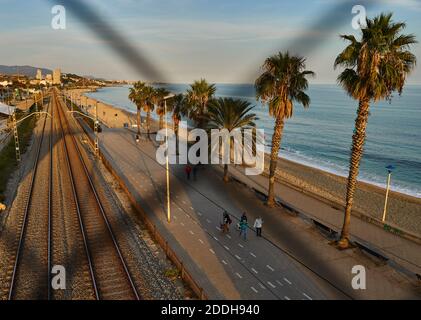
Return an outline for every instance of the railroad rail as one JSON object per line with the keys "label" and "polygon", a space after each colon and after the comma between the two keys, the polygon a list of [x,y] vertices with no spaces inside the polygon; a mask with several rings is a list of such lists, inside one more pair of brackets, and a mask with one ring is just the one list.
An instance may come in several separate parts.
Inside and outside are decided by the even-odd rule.
{"label": "railroad rail", "polygon": [[[27,192],[24,212],[19,223],[20,234],[17,242],[17,246],[11,278],[8,296],[8,300],[17,299],[49,299],[51,294],[50,287],[51,255],[51,217],[52,165],[52,134],[53,123],[50,119],[51,124],[48,143],[44,143],[44,139],[46,134],[46,126],[48,119],[46,115],[44,122],[39,142],[37,146],[35,158],[31,173],[29,188]],[[51,107],[51,99],[48,106]]]}
{"label": "railroad rail", "polygon": [[84,158],[72,131],[72,127],[65,113],[66,109],[63,105],[61,100],[57,98],[55,92],[55,98],[58,121],[65,147],[66,159],[71,178],[72,189],[74,194],[78,218],[86,252],[89,263],[89,268],[95,293],[96,299],[112,300],[116,299],[133,300],[138,300],[141,298],[138,293],[135,286],[126,263],[120,249],[113,231],[86,165]]}

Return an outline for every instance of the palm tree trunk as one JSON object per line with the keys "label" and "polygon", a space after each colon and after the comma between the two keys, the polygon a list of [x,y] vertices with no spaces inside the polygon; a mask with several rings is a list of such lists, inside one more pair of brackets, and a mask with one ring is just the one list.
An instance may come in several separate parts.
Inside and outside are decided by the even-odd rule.
{"label": "palm tree trunk", "polygon": [[178,120],[174,120],[174,131],[176,139],[176,155],[178,155],[178,150],[179,138],[178,134],[179,130],[179,122]]}
{"label": "palm tree trunk", "polygon": [[137,134],[140,135],[140,129],[141,119],[141,115],[140,113],[141,111],[139,107],[137,109]]}
{"label": "palm tree trunk", "polygon": [[159,119],[159,129],[163,129],[164,125],[163,114],[160,114]]}
{"label": "palm tree trunk", "polygon": [[277,116],[275,124],[274,133],[272,139],[272,143],[270,163],[269,174],[269,184],[267,204],[270,208],[275,206],[275,192],[274,188],[276,169],[278,161],[278,156],[280,148],[282,135],[284,126],[284,120],[281,116]]}
{"label": "palm tree trunk", "polygon": [[348,180],[347,184],[346,205],[344,219],[341,236],[338,242],[338,247],[344,249],[349,247],[350,223],[353,201],[357,183],[357,179],[359,172],[360,161],[362,157],[366,134],[366,130],[369,116],[369,100],[360,100],[357,117],[355,121],[355,130],[353,135],[353,139]]}
{"label": "palm tree trunk", "polygon": [[229,181],[228,174],[228,164],[225,164],[224,167],[224,175],[223,180],[224,182],[228,182]]}
{"label": "palm tree trunk", "polygon": [[150,119],[151,119],[150,115],[150,111],[148,109],[147,114],[147,120],[146,118],[147,124],[147,135],[149,139],[150,137]]}

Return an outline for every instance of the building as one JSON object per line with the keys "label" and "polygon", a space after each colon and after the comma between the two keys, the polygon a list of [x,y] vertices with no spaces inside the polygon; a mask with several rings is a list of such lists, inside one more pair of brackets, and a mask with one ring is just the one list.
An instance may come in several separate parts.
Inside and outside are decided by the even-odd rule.
{"label": "building", "polygon": [[61,70],[59,69],[55,69],[53,72],[53,84],[56,85],[60,85],[61,83]]}
{"label": "building", "polygon": [[41,79],[42,81],[42,73],[41,69],[38,69],[36,75],[36,79],[40,81]]}

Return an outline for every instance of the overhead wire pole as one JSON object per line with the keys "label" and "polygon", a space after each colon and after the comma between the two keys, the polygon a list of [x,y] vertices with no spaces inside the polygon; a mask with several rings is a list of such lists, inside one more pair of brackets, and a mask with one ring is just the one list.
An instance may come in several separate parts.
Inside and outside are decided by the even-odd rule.
{"label": "overhead wire pole", "polygon": [[168,127],[167,106],[167,100],[175,96],[173,95],[169,95],[164,98],[164,106],[165,120],[166,126],[165,124],[166,136],[166,182],[167,188],[166,193],[167,207],[167,220],[169,224],[171,221],[171,213],[170,192],[170,187],[169,166],[169,154],[168,133]]}
{"label": "overhead wire pole", "polygon": [[98,132],[98,124],[99,126],[98,117],[98,101],[96,101],[95,104],[95,118],[94,125],[95,143],[95,154],[98,158],[99,156],[99,149]]}

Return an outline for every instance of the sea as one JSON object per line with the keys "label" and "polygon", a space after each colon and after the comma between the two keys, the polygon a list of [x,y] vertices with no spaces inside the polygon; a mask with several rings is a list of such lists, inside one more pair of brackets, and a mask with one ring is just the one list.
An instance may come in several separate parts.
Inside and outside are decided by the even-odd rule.
{"label": "sea", "polygon": [[[371,106],[364,156],[361,163],[359,179],[381,187],[385,187],[388,173],[386,167],[390,165],[395,167],[392,173],[392,190],[421,198],[421,86],[407,85],[401,96],[397,94],[393,96],[392,101],[381,101]],[[311,84],[307,92],[311,99],[310,107],[305,109],[299,104],[295,104],[293,117],[286,122],[279,156],[303,164],[343,176],[347,176],[354,124],[358,103],[347,95],[342,88],[337,85]],[[274,119],[269,116],[267,107],[256,100],[255,90],[253,84],[217,84],[216,97],[232,97],[246,100],[256,107],[251,111],[258,116],[257,127],[265,130],[266,145],[270,147],[274,124]],[[132,112],[136,112],[136,107],[128,98],[129,86],[103,88],[89,94],[89,96]],[[185,93],[189,84],[166,84],[157,86],[164,87],[174,93]]]}

